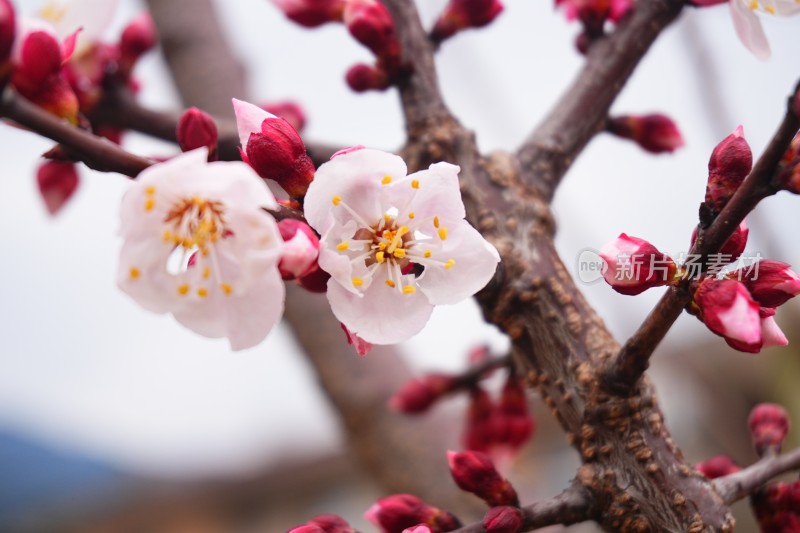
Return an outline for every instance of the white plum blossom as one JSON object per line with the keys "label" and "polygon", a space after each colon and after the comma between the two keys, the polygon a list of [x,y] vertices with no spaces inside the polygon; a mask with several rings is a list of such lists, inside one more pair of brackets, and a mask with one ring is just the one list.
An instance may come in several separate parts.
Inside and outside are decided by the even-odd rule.
{"label": "white plum blossom", "polygon": [[120,232],[123,239],[118,274],[118,286],[144,308],[155,313],[171,312],[181,324],[206,337],[227,337],[233,350],[249,348],[263,340],[281,316],[283,310],[284,288],[277,266],[283,244],[275,220],[263,208],[277,208],[274,197],[267,187],[249,166],[241,162],[207,162],[207,149],[201,148],[152,166],[142,172],[122,199]]}
{"label": "white plum blossom", "polygon": [[485,286],[493,275],[500,258],[495,248],[467,223],[458,183],[459,167],[448,163],[438,163],[408,176],[406,164],[396,155],[369,149],[356,149],[340,153],[319,168],[305,198],[304,210],[308,223],[321,234],[319,266],[330,274],[327,293],[334,315],[352,332],[371,344],[391,344],[410,338],[424,327],[435,305],[456,303],[469,297]]}
{"label": "white plum blossom", "polygon": [[755,12],[761,12],[781,16],[790,16],[800,12],[800,3],[796,0],[730,0],[730,10],[736,32],[743,44],[758,58],[762,60],[768,59],[771,53],[769,44],[760,20]]}

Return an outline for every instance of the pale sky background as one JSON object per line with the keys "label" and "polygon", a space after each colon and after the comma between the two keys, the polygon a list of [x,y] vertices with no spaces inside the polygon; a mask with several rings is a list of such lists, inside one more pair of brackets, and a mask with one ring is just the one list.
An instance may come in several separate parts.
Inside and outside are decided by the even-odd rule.
{"label": "pale sky background", "polygon": [[[81,187],[71,202],[55,219],[48,216],[36,190],[34,173],[36,158],[53,143],[5,125],[0,126],[0,223],[3,227],[0,281],[0,425],[54,441],[136,471],[188,474],[243,470],[283,451],[341,446],[336,421],[314,384],[313,376],[284,327],[278,327],[262,345],[245,352],[231,353],[225,340],[202,339],[168,317],[149,314],[114,287],[118,248],[118,205],[130,181],[118,175],[82,171]],[[757,156],[772,134],[782,114],[784,98],[800,74],[797,59],[800,19],[763,18],[774,56],[769,62],[759,62],[737,41],[726,5],[704,10],[686,9],[681,21],[662,35],[613,109],[617,113],[667,112],[679,125],[688,145],[674,155],[655,157],[608,135],[597,138],[579,160],[558,192],[554,208],[559,225],[558,247],[570,269],[580,249],[599,246],[623,232],[647,239],[667,253],[685,252],[704,190],[708,157],[713,146],[740,123]],[[582,63],[572,44],[578,30],[544,0],[508,0],[505,12],[488,29],[466,32],[444,44],[436,60],[447,102],[465,124],[475,129],[484,149],[515,148],[552,105]],[[219,1],[220,14],[250,72],[250,95],[258,101],[292,98],[303,104],[309,118],[306,136],[319,141],[393,149],[402,143],[402,119],[394,91],[356,95],[347,88],[343,75],[350,65],[371,58],[338,24],[309,31],[290,24],[267,0]],[[499,351],[506,342],[493,328],[481,324],[475,304],[438,309],[426,330],[403,346],[415,368],[460,368],[466,349],[486,339]],[[797,228],[799,199],[783,194],[767,200],[751,225],[750,251],[764,250],[768,242],[774,258],[800,267]],[[620,296],[601,283],[584,287],[619,340],[633,332],[662,291],[654,290],[635,298]],[[140,64],[143,102],[157,108],[174,109],[178,104],[156,53]],[[686,346],[712,335],[692,317],[685,316],[665,340],[673,347]],[[174,148],[131,135],[127,147],[144,154],[167,154]],[[124,0],[110,38],[142,7],[135,0]],[[444,4],[441,0],[419,1],[429,24]],[[697,57],[708,57],[707,78],[717,82],[710,88],[698,76]],[[16,1],[29,10],[42,4],[35,0]]]}

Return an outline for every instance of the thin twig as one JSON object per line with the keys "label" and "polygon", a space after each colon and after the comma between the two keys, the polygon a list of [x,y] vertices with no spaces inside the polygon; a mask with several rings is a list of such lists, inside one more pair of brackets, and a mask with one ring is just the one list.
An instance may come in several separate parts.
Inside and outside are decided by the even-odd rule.
{"label": "thin twig", "polygon": [[8,119],[30,130],[59,143],[68,149],[71,155],[75,156],[88,166],[96,170],[116,172],[133,178],[154,162],[150,160],[131,154],[112,142],[75,127],[36,106],[12,90],[6,89],[0,99],[0,117]]}
{"label": "thin twig", "polygon": [[[579,485],[574,484],[560,494],[551,498],[537,502],[521,508],[524,515],[524,521],[521,531],[532,531],[536,529],[557,524],[570,525],[594,519],[595,513],[594,502],[590,494]],[[453,531],[452,533],[485,533],[486,530],[481,523],[474,523]]]}
{"label": "thin twig", "polygon": [[[800,128],[800,119],[793,104],[794,96],[788,102],[786,113],[776,133],[748,176],[718,216],[706,230],[700,232],[690,254],[703,257],[718,252],[742,221],[762,199],[778,192],[770,183],[773,178],[779,162]],[[650,356],[692,298],[688,285],[690,280],[684,280],[681,284],[670,289],[659,301],[642,324],[610,362],[602,378],[602,382],[607,389],[623,394],[633,389],[648,366]],[[799,84],[792,94],[796,95],[800,88]]]}
{"label": "thin twig", "polygon": [[800,470],[800,447],[783,455],[765,457],[745,469],[721,478],[716,479],[713,483],[716,490],[725,502],[729,505],[750,495],[771,479],[785,473],[796,470]]}

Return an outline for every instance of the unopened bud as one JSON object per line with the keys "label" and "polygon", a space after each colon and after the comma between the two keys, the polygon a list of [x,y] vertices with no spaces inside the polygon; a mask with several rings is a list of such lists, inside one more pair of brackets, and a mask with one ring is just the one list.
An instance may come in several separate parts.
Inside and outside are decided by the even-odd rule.
{"label": "unopened bud", "polygon": [[779,453],[783,442],[789,430],[789,418],[784,408],[776,404],[764,403],[756,406],[751,412],[748,419],[748,425],[752,436],[754,447],[759,455],[763,455],[767,452]]}
{"label": "unopened bud", "polygon": [[57,161],[46,161],[38,167],[37,176],[37,183],[42,198],[48,211],[51,215],[55,215],[66,203],[71,198],[78,186],[79,182],[79,177],[74,163]]}
{"label": "unopened bud", "polygon": [[696,465],[695,469],[710,479],[714,479],[726,476],[739,471],[741,469],[729,456],[716,456]]}
{"label": "unopened bud", "polygon": [[782,262],[769,260],[762,260],[754,265],[734,272],[731,276],[736,275],[748,289],[755,300],[763,307],[775,308],[783,304],[790,299],[800,293],[800,276],[792,270],[788,264]]}
{"label": "unopened bud", "polygon": [[603,273],[604,280],[617,292],[627,295],[635,295],[653,287],[666,285],[672,282],[677,270],[677,266],[669,256],[659,251],[651,244],[645,240],[621,233],[618,238],[605,244],[599,251],[600,257],[605,261],[606,267]]}
{"label": "unopened bud", "polygon": [[185,152],[204,147],[208,148],[208,157],[209,161],[215,161],[217,157],[218,131],[214,119],[207,113],[195,107],[186,110],[179,119],[176,131],[177,139],[181,149]]}
{"label": "unopened bud", "polygon": [[148,12],[142,12],[132,21],[125,27],[120,38],[119,48],[120,52],[120,60],[123,69],[129,72],[140,57],[155,47],[157,43],[157,34],[153,20]]}
{"label": "unopened bud", "polygon": [[510,506],[500,506],[496,507],[492,507],[485,515],[482,522],[486,533],[518,533],[522,527],[524,517],[522,512],[519,508]]}
{"label": "unopened bud", "polygon": [[740,125],[736,130],[716,146],[711,155],[708,166],[709,174],[705,198],[705,203],[715,213],[721,212],[724,207],[750,172],[752,167],[752,153],[748,143],[744,138],[743,129]]}
{"label": "unopened bud", "polygon": [[522,380],[511,374],[505,384],[502,391],[497,413],[500,436],[499,441],[508,446],[513,453],[529,440],[535,429],[535,422],[529,411],[527,397]]}
{"label": "unopened bud", "polygon": [[347,338],[348,344],[352,345],[356,351],[359,356],[366,356],[372,348],[374,346],[360,337],[355,333],[351,332],[342,322],[340,325],[345,334]]}
{"label": "unopened bud", "polygon": [[556,0],[556,6],[562,8],[568,20],[580,20],[584,27],[586,33],[593,35],[602,35],[604,23],[608,20],[616,23],[624,17],[630,10],[632,6],[632,0]]}
{"label": "unopened bud", "polygon": [[762,532],[769,533],[792,533],[800,531],[800,481],[791,483],[783,482],[773,483],[756,491],[751,497],[751,503]]}
{"label": "unopened bud", "polygon": [[484,453],[475,451],[455,452],[450,451],[447,456],[452,476],[458,486],[463,490],[474,494],[484,500],[491,506],[497,506],[508,505],[517,506],[519,503],[516,491],[511,484],[498,473],[490,458]]}
{"label": "unopened bud", "polygon": [[344,519],[337,515],[333,514],[326,514],[317,516],[308,522],[306,525],[316,527],[324,533],[356,533]]}
{"label": "unopened bud", "polygon": [[281,257],[278,267],[284,280],[293,280],[309,273],[316,266],[316,262],[319,255],[319,239],[313,230],[304,222],[292,219],[284,219],[277,224],[284,242]]}
{"label": "unopened bud", "polygon": [[302,131],[306,123],[306,116],[301,106],[293,101],[288,101],[263,104],[263,107],[267,112],[284,119],[298,132]]}
{"label": "unopened bud", "polygon": [[233,99],[243,158],[262,178],[275,180],[292,198],[303,198],[316,171],[313,164],[306,151],[305,145],[299,135],[286,120],[278,118],[253,104]]}
{"label": "unopened bud", "polygon": [[292,529],[287,532],[289,533],[327,533],[322,529],[313,525],[303,525]]}
{"label": "unopened bud", "polygon": [[2,85],[4,79],[8,73],[10,58],[14,43],[16,32],[16,18],[13,6],[9,0],[0,0],[0,85]]}
{"label": "unopened bud", "polygon": [[400,50],[392,18],[385,6],[377,0],[349,0],[345,7],[343,19],[349,31],[354,38],[373,52],[378,58],[397,58]]}
{"label": "unopened bud", "polygon": [[448,512],[429,505],[416,496],[409,494],[398,494],[378,500],[364,515],[367,520],[381,529],[385,533],[402,533],[407,529],[425,525],[429,527],[432,533],[443,533],[457,529],[461,525],[457,518]]}
{"label": "unopened bud", "polygon": [[699,311],[699,317],[712,332],[723,337],[729,345],[739,350],[754,353],[759,352],[763,344],[762,329],[762,322],[759,304],[753,300],[747,288],[741,283],[735,280],[722,280],[714,278],[706,278],[700,284],[694,295],[694,301]]}
{"label": "unopened bud", "polygon": [[632,140],[645,150],[652,153],[671,153],[685,144],[681,134],[675,123],[668,116],[661,114],[650,114],[639,116],[621,116],[610,119],[608,126],[608,131],[620,137]]}
{"label": "unopened bud", "polygon": [[436,42],[440,42],[465,29],[483,27],[492,22],[505,8],[499,0],[450,0],[444,10],[435,23],[430,37]]}
{"label": "unopened bud", "polygon": [[362,63],[353,66],[346,72],[346,80],[351,89],[356,92],[364,92],[370,90],[375,90],[382,91],[386,89],[390,86],[390,80],[386,73],[383,69]]}
{"label": "unopened bud", "polygon": [[493,421],[494,417],[494,404],[486,391],[480,387],[474,387],[470,393],[470,402],[468,406],[463,439],[464,445],[467,449],[487,452],[495,442],[495,430]]}
{"label": "unopened bud", "polygon": [[389,401],[390,407],[396,411],[411,414],[421,413],[426,411],[430,406],[453,388],[457,381],[454,376],[434,373],[409,380]]}
{"label": "unopened bud", "polygon": [[[730,263],[736,261],[742,254],[746,247],[749,234],[749,230],[746,224],[746,220],[742,220],[733,233],[726,241],[721,248],[717,257],[724,258],[726,263]],[[696,240],[698,231],[695,226],[691,238],[691,245],[693,246]]]}
{"label": "unopened bud", "polygon": [[327,283],[331,275],[317,266],[296,280],[299,285],[310,292],[319,293],[323,293],[327,291]]}
{"label": "unopened bud", "polygon": [[328,22],[341,21],[343,14],[345,4],[345,0],[273,0],[276,6],[291,20],[305,27],[316,27]]}
{"label": "unopened bud", "polygon": [[401,533],[434,533],[429,526],[423,524],[421,525],[414,526],[406,529]]}

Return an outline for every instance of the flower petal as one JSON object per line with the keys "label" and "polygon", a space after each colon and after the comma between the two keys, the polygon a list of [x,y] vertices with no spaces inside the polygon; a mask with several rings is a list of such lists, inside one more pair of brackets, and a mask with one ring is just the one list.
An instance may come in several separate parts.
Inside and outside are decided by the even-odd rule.
{"label": "flower petal", "polygon": [[471,296],[480,290],[490,281],[496,270],[500,258],[496,249],[482,237],[480,233],[463,220],[457,223],[451,222],[447,239],[443,241],[441,250],[434,253],[432,258],[443,262],[454,261],[451,267],[427,265],[418,280],[419,287],[433,305],[457,303]]}
{"label": "flower petal", "polygon": [[771,54],[769,44],[760,21],[754,11],[749,8],[746,0],[730,0],[730,10],[736,32],[743,44],[760,60],[768,60]]}
{"label": "flower petal", "polygon": [[[421,219],[435,216],[456,220],[465,218],[465,210],[460,191],[458,176],[460,167],[444,162],[431,165],[429,169],[416,172],[397,182],[393,182],[386,192],[391,195],[398,208],[404,209],[405,213],[400,213],[401,216],[409,212],[413,212],[417,218]],[[418,187],[412,187],[412,183]]]}
{"label": "flower petal", "polygon": [[309,187],[304,203],[304,213],[309,224],[320,233],[324,233],[332,222],[330,214],[341,223],[354,219],[353,215],[342,205],[333,206],[333,199],[338,198],[351,209],[367,224],[375,224],[384,214],[381,203],[381,191],[384,181],[388,183],[405,178],[407,168],[402,158],[392,154],[372,149],[362,149],[338,156],[322,165],[317,171],[314,179]]}
{"label": "flower petal", "polygon": [[267,118],[276,118],[274,115],[251,103],[233,98],[232,100],[242,149],[245,150],[249,139],[252,133],[260,133],[262,124]]}
{"label": "flower petal", "polygon": [[243,294],[222,299],[225,307],[227,337],[233,350],[240,350],[252,347],[261,342],[281,318],[283,311],[283,304],[285,296],[285,288],[279,273],[274,267],[264,268],[259,281]]}
{"label": "flower petal", "polygon": [[117,284],[120,289],[131,297],[137,304],[154,313],[165,313],[179,305],[181,297],[176,290],[178,284],[166,268],[167,262],[173,247],[167,243],[159,245],[148,239],[126,239],[121,249],[117,279]]}
{"label": "flower petal", "polygon": [[787,346],[788,341],[784,334],[772,316],[761,319],[761,323],[763,346],[763,348],[774,346]]}
{"label": "flower petal", "polygon": [[328,299],[336,318],[352,332],[368,342],[376,344],[393,344],[407,339],[421,331],[427,322],[433,309],[425,295],[420,293],[406,294],[377,282],[361,297],[348,291],[332,278],[328,283]]}

